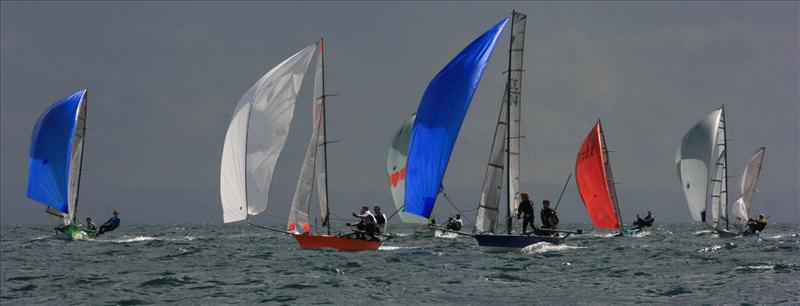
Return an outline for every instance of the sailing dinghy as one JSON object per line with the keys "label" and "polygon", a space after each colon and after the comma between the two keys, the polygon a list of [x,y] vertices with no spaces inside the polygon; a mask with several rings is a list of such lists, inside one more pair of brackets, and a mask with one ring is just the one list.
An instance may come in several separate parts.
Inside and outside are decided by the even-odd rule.
{"label": "sailing dinghy", "polygon": [[[269,71],[245,93],[238,103],[228,130],[223,151],[221,177],[221,196],[224,223],[246,220],[249,215],[256,215],[265,211],[268,206],[269,190],[278,158],[285,144],[292,119],[297,95],[307,68],[316,50],[320,50],[315,71],[314,98],[312,110],[312,132],[300,172],[289,216],[287,231],[261,226],[260,227],[292,235],[302,249],[330,248],[342,250],[376,250],[385,240],[378,239],[374,241],[353,238],[352,234],[344,235],[330,235],[329,202],[327,183],[327,144],[325,126],[324,55],[324,45],[321,40],[318,44],[308,46]],[[322,225],[327,227],[327,234],[312,234],[309,219],[309,208],[315,176],[322,221]]]}
{"label": "sailing dinghy", "polygon": [[605,139],[600,120],[599,119],[583,142],[576,159],[575,172],[576,183],[585,206],[596,228],[618,230],[617,236],[632,236],[640,230],[634,228],[624,229],[617,196]]}
{"label": "sailing dinghy", "polygon": [[83,89],[56,102],[45,111],[38,120],[33,130],[29,155],[29,170],[27,196],[31,199],[48,206],[46,212],[61,218],[63,224],[56,228],[57,236],[67,240],[78,240],[96,236],[94,231],[78,223],[78,217],[77,212],[80,188],[86,130],[87,101],[87,90]]}
{"label": "sailing dinghy", "polygon": [[[676,163],[678,174],[692,219],[699,222],[707,223],[707,217],[708,205],[711,211],[710,225],[720,237],[733,237],[741,235],[743,231],[730,228],[728,209],[728,168],[727,163],[728,141],[724,105],[695,124],[683,137],[676,154]],[[747,222],[748,213],[755,190],[765,148],[762,147],[755,152],[748,165],[742,178],[741,190],[742,196],[734,205],[733,212],[743,223]]]}
{"label": "sailing dinghy", "polygon": [[[477,240],[480,250],[487,252],[496,252],[517,251],[533,244],[544,242],[557,245],[562,243],[569,234],[564,235],[554,232],[544,232],[535,230],[531,233],[525,234],[514,234],[512,229],[513,223],[513,217],[521,200],[519,191],[520,169],[519,164],[521,133],[521,94],[526,16],[513,10],[510,31],[511,35],[508,53],[507,81],[494,136],[486,171],[473,233],[473,237]],[[503,173],[507,182],[506,197],[506,234],[495,234],[498,219],[500,202],[503,189]]]}

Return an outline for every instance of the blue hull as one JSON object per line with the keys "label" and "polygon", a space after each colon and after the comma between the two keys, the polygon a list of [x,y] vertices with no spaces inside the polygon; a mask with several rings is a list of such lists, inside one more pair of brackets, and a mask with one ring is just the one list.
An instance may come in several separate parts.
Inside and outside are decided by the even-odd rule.
{"label": "blue hull", "polygon": [[556,245],[560,245],[565,239],[565,237],[544,236],[530,235],[475,235],[474,237],[477,241],[481,251],[488,252],[499,252],[518,251],[526,247],[537,243],[544,242]]}

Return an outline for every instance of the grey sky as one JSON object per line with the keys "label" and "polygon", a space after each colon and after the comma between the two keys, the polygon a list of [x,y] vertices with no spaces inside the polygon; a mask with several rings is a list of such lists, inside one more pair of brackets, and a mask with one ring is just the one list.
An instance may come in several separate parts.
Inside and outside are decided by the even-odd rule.
{"label": "grey sky", "polygon": [[[689,217],[673,163],[680,138],[694,122],[725,103],[730,136],[729,161],[736,185],[747,160],[758,146],[767,146],[755,211],[766,211],[774,222],[800,222],[799,198],[800,116],[798,2],[645,2],[469,3],[299,2],[186,3],[132,2],[2,2],[0,14],[1,223],[54,223],[43,207],[25,197],[30,132],[38,116],[53,102],[80,89],[89,87],[88,133],[80,214],[103,220],[111,208],[119,208],[128,223],[220,223],[219,173],[222,144],[237,99],[268,69],[323,35],[326,40],[326,89],[340,96],[328,99],[328,137],[342,142],[330,146],[329,168],[332,211],[343,217],[364,203],[393,207],[385,176],[386,154],[391,135],[416,107],[427,82],[470,41],[515,9],[528,14],[523,92],[522,188],[531,192],[537,207],[543,197],[555,200],[568,173],[573,171],[576,152],[594,122],[600,117],[612,153],[611,160],[626,223],[637,212],[652,210],[662,222],[687,222]],[[503,87],[508,34],[505,30],[464,123],[445,178],[446,192],[464,210],[472,210],[477,202]],[[270,213],[253,218],[256,223],[284,223],[310,130],[311,71],[305,77],[288,142],[280,159],[270,199]],[[559,208],[562,222],[590,222],[572,180]],[[434,214],[443,217],[453,211],[440,199]]]}

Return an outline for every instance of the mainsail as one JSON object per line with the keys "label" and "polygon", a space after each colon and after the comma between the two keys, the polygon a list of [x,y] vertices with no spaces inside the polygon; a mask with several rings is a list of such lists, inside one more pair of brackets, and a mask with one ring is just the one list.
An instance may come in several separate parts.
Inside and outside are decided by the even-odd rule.
{"label": "mainsail", "polygon": [[293,117],[296,98],[306,70],[316,48],[316,45],[310,45],[287,59],[269,71],[250,88],[239,100],[226,134],[221,162],[220,185],[220,193],[223,212],[223,219],[225,223],[244,220],[249,215],[255,215],[267,210],[269,191],[277,160],[285,144],[290,124]]}
{"label": "mainsail", "polygon": [[734,205],[734,214],[742,223],[746,223],[749,217],[749,212],[752,205],[752,200],[757,190],[757,182],[762,166],[763,159],[765,151],[765,147],[761,147],[755,151],[744,171],[741,181],[740,191],[742,196],[738,199]]}
{"label": "mainsail", "polygon": [[81,174],[87,103],[87,90],[83,89],[56,102],[41,115],[33,129],[29,154],[29,170],[27,196],[66,215],[71,222],[75,222],[79,191],[80,179]]}
{"label": "mainsail", "polygon": [[600,121],[598,121],[584,140],[576,160],[576,182],[582,199],[596,227],[603,229],[617,229],[622,230],[622,224],[616,196],[611,168],[608,160],[607,151]]}
{"label": "mainsail", "polygon": [[706,197],[708,193],[709,173],[713,170],[719,155],[717,148],[717,138],[722,108],[713,112],[697,123],[684,135],[676,154],[676,165],[679,178],[683,188],[692,219],[705,222],[706,216]]}
{"label": "mainsail", "polygon": [[[515,213],[520,202],[519,189],[519,167],[521,114],[520,110],[524,39],[525,34],[526,14],[512,12],[512,19],[507,80],[501,105],[485,175],[475,224],[474,233],[494,233],[499,212],[500,198],[502,191],[504,168],[508,167],[508,192],[507,196],[508,204],[508,219]],[[508,108],[511,112],[507,113]]]}
{"label": "mainsail", "polygon": [[421,100],[411,134],[408,155],[405,200],[405,211],[427,218],[431,215],[455,142],[467,111],[500,34],[508,19],[506,18],[471,43],[438,73],[429,84]]}
{"label": "mainsail", "polygon": [[409,140],[414,121],[415,115],[412,115],[397,132],[390,143],[387,159],[387,177],[389,181],[391,193],[396,207],[399,211],[398,214],[403,222],[410,223],[418,223],[422,224],[430,222],[427,219],[402,211],[405,192],[406,170],[406,164]]}
{"label": "mainsail", "polygon": [[[307,233],[311,230],[308,216],[314,177],[318,177],[317,184],[318,196],[321,207],[321,215],[326,224],[327,212],[326,168],[325,147],[325,136],[323,124],[325,119],[323,85],[323,63],[322,48],[320,44],[320,54],[317,58],[315,73],[314,96],[312,106],[312,133],[308,143],[293,199],[288,222],[288,231]],[[318,156],[323,158],[317,160]]]}

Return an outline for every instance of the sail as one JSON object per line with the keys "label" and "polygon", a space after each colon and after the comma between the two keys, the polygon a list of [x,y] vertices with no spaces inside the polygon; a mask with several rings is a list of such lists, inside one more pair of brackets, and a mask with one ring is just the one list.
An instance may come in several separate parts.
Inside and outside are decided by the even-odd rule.
{"label": "sail", "polygon": [[305,233],[310,232],[309,213],[309,209],[314,173],[315,175],[315,162],[317,154],[318,143],[318,132],[321,126],[320,105],[322,105],[315,102],[312,108],[313,120],[312,133],[308,143],[293,199],[288,222],[288,231],[293,231]]}
{"label": "sail", "polygon": [[[406,166],[409,139],[414,122],[415,115],[412,115],[397,132],[390,143],[387,159],[387,176],[390,186],[390,191],[396,207],[398,210],[402,210],[405,192]],[[398,214],[403,222],[424,224],[429,222],[429,220],[403,211],[399,211]]]}
{"label": "sail", "polygon": [[697,123],[684,135],[676,153],[676,165],[679,178],[683,188],[691,216],[696,221],[705,221],[706,207],[706,197],[708,193],[709,173],[712,170],[717,157],[714,153],[717,152],[715,147],[717,142],[716,137],[722,109],[721,108],[713,112]]}
{"label": "sail", "polygon": [[328,213],[327,170],[326,133],[325,129],[326,119],[324,85],[324,46],[321,40],[319,47],[320,53],[318,57],[315,72],[313,111],[313,120],[319,124],[314,128],[321,131],[316,132],[317,137],[315,145],[316,147],[316,155],[320,157],[316,160],[317,192],[320,208],[320,215],[323,225],[327,224],[329,215]]}
{"label": "sail", "polygon": [[225,223],[244,220],[248,215],[255,215],[267,210],[269,188],[278,158],[285,144],[290,124],[293,117],[295,101],[306,70],[316,46],[310,45],[277,65],[256,82],[239,100],[227,131],[222,154],[220,178],[220,193],[223,212],[223,219]]}
{"label": "sail", "polygon": [[592,220],[597,228],[606,229],[617,229],[621,228],[621,223],[619,219],[618,208],[614,198],[613,185],[605,153],[605,144],[603,143],[601,126],[599,120],[584,140],[576,159],[576,182],[582,199]]}
{"label": "sail", "polygon": [[506,18],[471,43],[438,73],[429,84],[420,102],[410,139],[407,164],[407,176],[405,198],[405,211],[426,218],[430,217],[436,199],[458,134],[469,106],[500,34],[508,19]]}
{"label": "sail", "polygon": [[521,200],[519,191],[520,171],[519,156],[520,158],[521,126],[521,94],[523,63],[523,53],[525,33],[526,15],[514,12],[512,15],[512,25],[510,57],[509,85],[508,93],[510,93],[510,102],[509,115],[510,119],[508,132],[509,154],[508,158],[509,186],[508,190],[510,202],[509,209],[511,215],[515,215],[519,204]]}
{"label": "sail", "polygon": [[56,102],[47,109],[38,120],[33,129],[29,154],[29,167],[27,197],[66,214],[70,219],[74,219],[81,165],[81,157],[83,153],[83,141],[85,130],[87,91],[84,89]]}
{"label": "sail", "polygon": [[735,205],[734,213],[739,220],[743,222],[746,222],[749,215],[750,208],[752,207],[752,201],[756,191],[757,191],[757,182],[762,166],[763,159],[765,151],[765,147],[761,147],[755,151],[744,171],[741,181],[740,190],[742,196]]}
{"label": "sail", "polygon": [[494,233],[497,221],[499,211],[500,197],[502,193],[503,178],[505,162],[505,150],[507,125],[506,122],[507,115],[506,114],[507,105],[506,101],[508,96],[506,91],[501,107],[497,125],[496,126],[488,164],[486,170],[478,209],[475,224],[474,233]]}
{"label": "sail", "polygon": [[711,216],[712,226],[717,228],[721,217],[725,218],[724,213],[725,205],[723,205],[723,199],[727,198],[726,192],[722,192],[725,188],[723,183],[724,175],[724,155],[721,154],[716,160],[712,173],[712,176],[710,181],[711,191]]}

